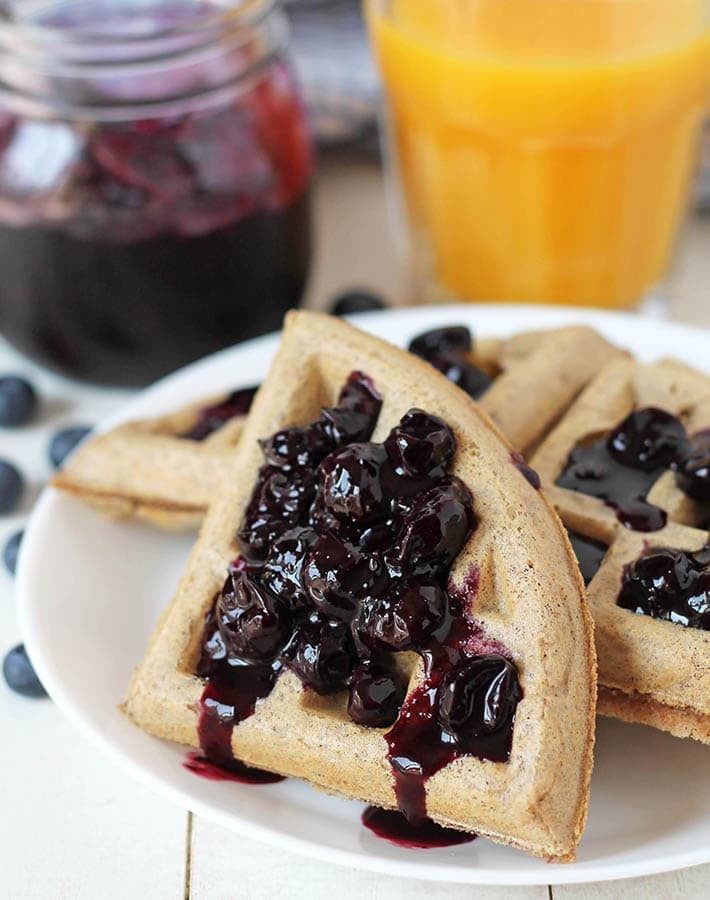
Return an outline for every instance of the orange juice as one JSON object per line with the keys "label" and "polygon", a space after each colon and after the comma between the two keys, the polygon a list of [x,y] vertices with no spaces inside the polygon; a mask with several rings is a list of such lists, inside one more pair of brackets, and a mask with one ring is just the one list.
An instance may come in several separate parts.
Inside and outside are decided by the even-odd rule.
{"label": "orange juice", "polygon": [[697,135],[710,91],[710,53],[705,0],[365,0],[369,22],[388,97],[389,123],[410,226],[415,269],[440,295],[470,300],[563,303],[622,307],[634,304],[664,274],[686,202],[697,148]]}

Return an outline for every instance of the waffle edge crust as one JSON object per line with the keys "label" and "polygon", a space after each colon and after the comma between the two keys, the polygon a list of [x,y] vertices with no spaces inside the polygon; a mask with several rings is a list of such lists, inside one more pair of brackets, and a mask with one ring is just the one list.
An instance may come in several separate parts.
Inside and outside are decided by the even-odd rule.
{"label": "waffle edge crust", "polygon": [[[518,669],[524,697],[518,705],[510,759],[498,764],[466,755],[438,772],[427,783],[427,813],[440,824],[478,833],[557,863],[573,859],[586,819],[592,762],[596,695],[596,663],[592,625],[577,564],[561,523],[543,493],[533,488],[513,463],[509,443],[471,399],[424,362],[341,321],[316,313],[295,312],[287,315],[281,346],[244,426],[242,438],[234,452],[232,476],[211,505],[173,601],[160,618],[144,658],[132,677],[122,709],[137,725],[154,735],[194,747],[198,746],[197,719],[204,682],[193,674],[199,655],[205,615],[224,580],[228,564],[238,553],[235,536],[263,460],[258,442],[284,426],[307,423],[336,398],[340,386],[354,368],[369,374],[384,399],[373,441],[381,440],[406,411],[414,406],[444,417],[456,435],[458,446],[452,470],[471,488],[479,524],[450,571],[455,585],[461,585],[473,566],[479,567],[481,582],[470,612],[489,637],[506,645]],[[252,716],[233,728],[233,755],[250,765],[307,781],[325,792],[396,809],[393,777],[382,730],[355,725],[347,716],[344,695],[323,698],[303,689],[297,677],[286,671]],[[421,665],[415,665],[409,690],[421,679]]]}

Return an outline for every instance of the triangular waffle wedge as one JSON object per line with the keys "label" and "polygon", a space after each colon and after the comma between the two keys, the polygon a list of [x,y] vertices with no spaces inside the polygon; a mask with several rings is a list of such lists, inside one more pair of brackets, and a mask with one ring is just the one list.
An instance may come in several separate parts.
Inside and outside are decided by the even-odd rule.
{"label": "triangular waffle wedge", "polygon": [[[572,859],[585,822],[591,769],[596,687],[592,631],[578,568],[560,521],[508,443],[470,399],[427,364],[334,318],[295,312],[287,317],[281,348],[254,403],[232,462],[232,473],[211,505],[175,596],[152,637],[145,657],[133,675],[123,709],[135,723],[155,735],[195,747],[199,745],[198,722],[208,721],[210,687],[196,675],[207,618],[229,572],[236,578],[241,570],[234,561],[240,549],[235,538],[263,462],[259,441],[287,426],[303,425],[317,418],[322,406],[333,404],[353,369],[361,370],[382,395],[382,407],[372,439],[380,442],[412,406],[438,413],[450,424],[458,444],[451,471],[471,490],[477,525],[450,570],[450,590],[463,606],[451,626],[472,629],[464,654],[487,653],[486,648],[503,648],[517,670],[522,692],[515,714],[509,760],[493,761],[464,754],[432,775],[425,784],[426,811],[436,822],[485,835],[551,860]],[[282,669],[271,691],[226,735],[235,756],[249,765],[306,780],[327,792],[393,809],[396,805],[394,769],[388,756],[387,729],[354,724],[346,711],[347,692],[323,695],[306,688],[291,670]],[[424,675],[419,656],[406,652],[390,654],[410,678],[404,708],[408,708]]]}
{"label": "triangular waffle wedge", "polygon": [[[683,737],[689,736],[710,744],[710,631],[710,615],[693,627],[681,623],[677,613],[670,613],[677,621],[666,621],[619,605],[625,568],[656,548],[695,552],[709,543],[710,497],[707,486],[687,489],[684,462],[693,444],[703,453],[710,425],[710,377],[669,359],[649,366],[627,360],[613,362],[599,373],[535,454],[531,461],[577,546],[589,584],[589,599],[595,619],[599,668],[599,711],[603,714],[651,725]],[[618,494],[611,490],[608,499],[583,493],[582,488],[599,493],[600,479],[578,480],[576,490],[569,487],[570,464],[595,467],[581,457],[569,458],[581,448],[598,447],[620,434],[622,447],[638,445],[647,459],[650,450],[621,425],[631,413],[657,409],[678,418],[678,422],[661,417],[657,427],[669,429],[663,445],[668,449],[666,463],[643,462],[646,472],[620,466],[617,489],[627,493],[619,508]],[[695,605],[700,610],[704,595],[710,603],[701,569],[691,579],[699,585]],[[702,455],[696,468],[702,477]],[[642,489],[631,497],[633,484]],[[653,438],[653,424],[644,432]]]}
{"label": "triangular waffle wedge", "polygon": [[219,489],[228,470],[255,388],[246,388],[218,397],[206,398],[167,415],[149,420],[131,422],[93,437],[79,448],[51,481],[54,486],[88,503],[101,512],[114,518],[137,517],[165,529],[198,528],[213,494]]}
{"label": "triangular waffle wedge", "polygon": [[[205,410],[226,402],[228,397],[210,398],[158,419],[129,423],[88,440],[53,479],[52,484],[115,518],[134,516],[162,527],[175,529],[198,527],[213,493],[229,469],[231,454],[241,431],[243,416],[237,415],[199,441],[187,439],[205,421]],[[495,379],[479,402],[521,452],[535,446],[604,362],[622,354],[589,327],[572,327],[545,331],[526,332],[506,339],[483,339],[475,342],[471,360]]]}

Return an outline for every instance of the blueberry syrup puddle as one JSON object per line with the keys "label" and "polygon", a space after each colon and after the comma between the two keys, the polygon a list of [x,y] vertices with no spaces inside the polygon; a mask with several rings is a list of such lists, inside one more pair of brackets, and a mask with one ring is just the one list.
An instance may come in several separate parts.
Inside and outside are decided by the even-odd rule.
{"label": "blueberry syrup puddle", "polygon": [[387,810],[370,806],[363,811],[361,818],[362,824],[376,836],[400,847],[415,849],[428,849],[449,847],[471,842],[476,838],[475,834],[460,831],[442,826],[430,819],[415,826],[410,823],[404,814],[396,810]]}
{"label": "blueberry syrup puddle", "polygon": [[[470,490],[448,471],[456,449],[454,434],[444,421],[415,408],[406,413],[381,444],[370,442],[382,402],[370,378],[354,371],[340,392],[337,406],[323,409],[317,421],[282,430],[261,443],[265,460],[237,535],[241,554],[230,564],[225,582],[207,615],[197,675],[206,679],[197,724],[203,760],[233,772],[231,740],[235,725],[252,715],[259,700],[267,698],[284,668],[297,675],[305,689],[324,695],[348,692],[347,712],[354,723],[384,731],[399,806],[411,829],[423,828],[420,841],[426,841],[430,825],[426,812],[426,779],[463,755],[501,762],[509,758],[516,707],[522,696],[515,667],[504,648],[485,637],[482,628],[466,612],[477,592],[480,570],[473,566],[459,589],[450,584],[450,568],[477,524]],[[394,664],[394,653],[414,650],[423,661],[423,682],[407,697],[407,677]]]}
{"label": "blueberry syrup puddle", "polygon": [[277,783],[286,780],[284,776],[248,766],[235,758],[223,765],[218,765],[210,760],[201,752],[192,751],[187,754],[187,758],[183,765],[187,770],[208,780],[221,781],[232,781],[244,784],[259,785]]}
{"label": "blueberry syrup puddle", "polygon": [[622,577],[621,589],[617,601],[618,605],[635,613],[701,630],[710,630],[710,545],[698,551],[692,552],[663,547],[647,548],[640,557],[625,567]]}
{"label": "blueberry syrup puddle", "polygon": [[606,437],[590,446],[579,446],[572,451],[556,485],[601,499],[615,511],[617,519],[628,529],[650,533],[664,527],[667,520],[666,511],[646,501],[647,494],[661,475],[668,470],[675,471],[678,486],[694,500],[704,503],[710,501],[710,431],[702,431],[689,438],[681,421],[674,416],[660,409],[644,408],[633,412]]}
{"label": "blueberry syrup puddle", "polygon": [[250,387],[236,390],[230,393],[226,399],[200,410],[196,422],[186,431],[179,436],[183,438],[196,441],[203,440],[218,430],[228,421],[239,416],[244,416],[249,412],[251,404],[259,386]]}
{"label": "blueberry syrup puddle", "polygon": [[607,545],[567,529],[568,536],[579,565],[584,582],[588,586],[601,565],[603,559],[608,549]]}
{"label": "blueberry syrup puddle", "polygon": [[410,343],[407,350],[428,362],[474,399],[479,399],[492,384],[493,378],[474,364],[470,358],[473,346],[473,339],[469,329],[462,325],[454,325],[430,330],[418,335]]}

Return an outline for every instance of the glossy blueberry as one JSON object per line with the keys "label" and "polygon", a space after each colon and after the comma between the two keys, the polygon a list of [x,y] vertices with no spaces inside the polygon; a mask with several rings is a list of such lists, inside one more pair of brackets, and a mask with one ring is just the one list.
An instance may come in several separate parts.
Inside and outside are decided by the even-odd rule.
{"label": "glossy blueberry", "polygon": [[472,348],[472,336],[468,327],[461,325],[455,325],[432,329],[422,333],[411,340],[408,348],[410,352],[428,361],[434,357],[453,353],[466,354],[470,353]]}
{"label": "glossy blueberry", "polygon": [[355,313],[371,311],[383,309],[386,305],[382,298],[375,294],[365,290],[351,290],[340,293],[333,298],[331,305],[331,311],[333,315],[342,316]]}
{"label": "glossy blueberry", "polygon": [[8,461],[0,459],[0,514],[7,514],[13,511],[17,505],[22,494],[24,483],[22,476],[16,467]]}
{"label": "glossy blueberry", "polygon": [[263,559],[274,540],[305,517],[313,501],[315,490],[315,481],[313,473],[305,469],[288,472],[272,467],[265,467],[260,471],[258,480],[251,497],[238,537],[244,555],[250,559]]}
{"label": "glossy blueberry", "polygon": [[428,361],[450,381],[459,387],[466,393],[474,399],[480,398],[490,386],[494,380],[489,375],[475,365],[462,355],[443,354],[431,357]]}
{"label": "glossy blueberry", "polygon": [[55,433],[51,440],[49,448],[49,458],[54,468],[59,468],[79,443],[85,439],[92,429],[88,426],[71,426]]}
{"label": "glossy blueberry", "polygon": [[200,410],[196,421],[190,429],[181,435],[184,438],[199,441],[203,440],[218,430],[228,421],[236,417],[245,416],[249,411],[251,404],[259,386],[258,385],[249,388],[239,389],[232,392],[222,401]]}
{"label": "glossy blueberry", "polygon": [[662,547],[649,549],[625,568],[620,592],[617,601],[618,605],[635,613],[702,630],[710,630],[710,554],[707,547],[695,553]]}
{"label": "glossy blueberry", "polygon": [[353,722],[362,725],[379,728],[391,726],[397,718],[406,692],[406,684],[394,669],[375,660],[360,664],[352,673],[349,691],[348,712]]}
{"label": "glossy blueberry", "polygon": [[433,576],[440,575],[446,572],[464,545],[475,523],[471,494],[460,479],[450,476],[442,480],[416,499],[406,516],[402,538],[392,550],[386,554],[386,561],[394,575],[405,571]]}
{"label": "glossy blueberry", "polygon": [[281,655],[284,664],[296,674],[304,684],[320,694],[327,694],[343,689],[356,663],[356,659],[347,628],[343,623],[326,620],[316,614],[297,627]]}
{"label": "glossy blueberry", "polygon": [[496,653],[466,659],[446,675],[440,693],[440,702],[438,716],[441,727],[460,741],[480,737],[510,726],[514,718],[518,702],[522,695],[515,666],[508,660]]}
{"label": "glossy blueberry", "polygon": [[325,617],[349,622],[356,613],[359,599],[371,594],[382,585],[384,577],[380,560],[374,555],[364,554],[354,545],[331,534],[326,534],[319,537],[308,553],[303,571],[304,585],[313,603]]}
{"label": "glossy blueberry", "polygon": [[359,639],[367,646],[383,650],[400,651],[421,648],[430,636],[446,623],[448,611],[448,598],[441,586],[433,582],[420,579],[395,581],[385,595],[367,599],[363,602],[355,627]]}
{"label": "glossy blueberry", "polygon": [[650,407],[634,411],[611,432],[607,440],[607,445],[610,455],[623,465],[646,471],[670,467],[687,448],[687,439],[685,430],[681,422],[675,417],[661,409]]}
{"label": "glossy blueberry", "polygon": [[0,378],[0,426],[9,427],[22,425],[31,419],[36,412],[37,404],[37,396],[33,387],[26,379],[18,376],[5,376]]}
{"label": "glossy blueberry", "polygon": [[296,426],[281,430],[262,443],[262,448],[266,462],[270,466],[290,471],[299,468],[311,468],[317,465],[325,455],[333,449],[333,444],[325,433],[322,423],[319,421],[303,427]]}
{"label": "glossy blueberry", "polygon": [[385,447],[390,458],[397,471],[412,477],[437,473],[443,475],[446,467],[454,455],[456,445],[454,436],[448,425],[437,417],[418,409],[411,409],[391,431],[385,442]]}
{"label": "glossy blueberry", "polygon": [[10,650],[6,655],[3,662],[3,675],[8,686],[17,693],[27,697],[39,698],[47,695],[33,668],[25,649],[24,644],[19,644]]}
{"label": "glossy blueberry", "polygon": [[228,655],[251,662],[259,662],[272,659],[283,646],[291,633],[291,618],[286,605],[266,588],[252,580],[244,570],[233,570],[228,576],[216,604],[216,616],[218,628],[225,645]]}
{"label": "glossy blueberry", "polygon": [[383,489],[382,467],[388,464],[388,455],[382,444],[364,443],[352,443],[326,457],[320,465],[319,474],[322,485],[322,500],[325,510],[337,518],[351,521],[357,524],[363,524],[384,513],[386,500]]}
{"label": "glossy blueberry", "polygon": [[17,531],[10,536],[5,545],[3,551],[3,561],[7,570],[11,575],[15,575],[17,562],[24,531]]}
{"label": "glossy blueberry", "polygon": [[710,502],[710,433],[702,432],[692,438],[687,453],[679,465],[677,477],[679,484],[686,494],[700,502]]}
{"label": "glossy blueberry", "polygon": [[296,527],[285,532],[271,543],[264,567],[260,574],[260,579],[274,595],[282,599],[292,610],[306,607],[309,603],[309,598],[303,586],[302,573],[304,562],[309,549],[318,537],[314,530],[307,527]]}
{"label": "glossy blueberry", "polygon": [[378,419],[382,404],[382,399],[369,378],[361,372],[354,371],[349,377],[339,395],[337,407],[324,407],[321,413],[322,426],[333,447],[337,447],[347,443],[366,441],[370,438]]}

